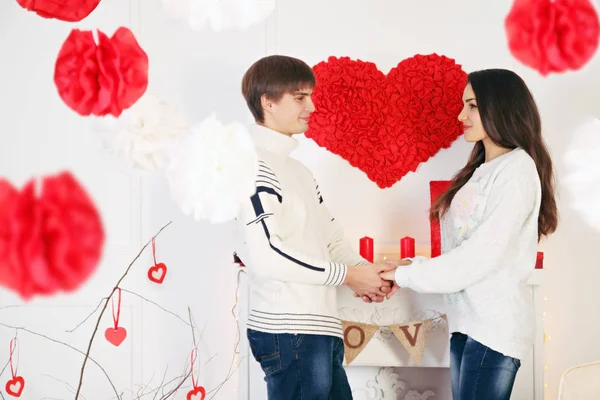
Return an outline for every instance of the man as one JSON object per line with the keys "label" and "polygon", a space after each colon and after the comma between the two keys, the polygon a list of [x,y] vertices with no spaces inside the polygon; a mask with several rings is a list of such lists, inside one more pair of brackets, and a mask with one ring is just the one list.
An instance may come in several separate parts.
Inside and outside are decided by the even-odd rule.
{"label": "man", "polygon": [[304,133],[308,129],[310,115],[315,109],[311,97],[316,81],[312,70],[303,60],[277,55],[263,58],[252,65],[243,77],[242,92],[256,123],[250,129],[260,160],[256,191],[238,219],[243,226],[244,244],[238,251],[250,275],[250,307],[247,336],[253,355],[264,370],[269,399],[285,400],[290,399],[351,399],[352,395],[342,363],[344,354],[342,326],[337,311],[336,286],[346,285],[359,295],[367,295],[379,302],[390,290],[390,283],[381,279],[379,274],[396,266],[369,264],[344,241],[342,229],[329,214],[312,173],[302,164],[289,156],[299,143],[291,136]]}

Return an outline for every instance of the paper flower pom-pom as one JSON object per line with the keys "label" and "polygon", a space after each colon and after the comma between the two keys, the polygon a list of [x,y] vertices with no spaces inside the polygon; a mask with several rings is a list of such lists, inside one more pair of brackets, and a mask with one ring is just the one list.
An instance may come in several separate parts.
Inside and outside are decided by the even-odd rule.
{"label": "paper flower pom-pom", "polygon": [[22,7],[39,15],[44,18],[55,19],[70,22],[77,22],[82,20],[88,16],[99,4],[101,0],[17,0],[17,3]]}
{"label": "paper flower pom-pom", "polygon": [[258,171],[257,155],[250,135],[243,125],[235,122],[225,126],[212,115],[192,130],[191,134],[185,137],[175,150],[166,174],[170,187],[172,197],[185,214],[192,214],[196,220],[206,219],[213,223],[225,222],[236,217],[243,202],[247,202],[256,190],[256,178]]}
{"label": "paper flower pom-pom", "polygon": [[98,30],[98,45],[94,40],[93,33],[89,31],[72,30],[64,43],[58,55],[55,66],[54,81],[59,94],[65,104],[82,116],[96,115],[101,116],[110,114],[117,117],[126,109],[130,107],[145,93],[148,83],[148,58],[146,54],[137,42],[134,35],[128,28],[120,27],[111,38]]}
{"label": "paper flower pom-pom", "polygon": [[564,161],[566,168],[566,173],[562,182],[568,193],[570,207],[579,213],[591,227],[600,233],[600,118],[589,118],[582,122],[573,133],[564,156]]}
{"label": "paper flower pom-pom", "polygon": [[170,149],[185,135],[189,132],[189,127],[186,119],[182,112],[154,95],[146,94],[135,104],[130,108],[124,111],[118,119],[108,116],[96,121],[94,128],[102,137],[107,145],[109,152],[122,158],[132,167],[146,171],[152,171],[163,168],[166,164],[166,156]]}
{"label": "paper flower pom-pom", "polygon": [[535,69],[544,76],[550,73],[560,73],[569,70],[577,70],[581,68],[592,58],[598,47],[600,36],[600,24],[598,15],[594,7],[589,0],[516,0],[505,21],[505,27],[509,48],[514,57],[525,65]]}
{"label": "paper flower pom-pom", "polygon": [[27,299],[35,295],[50,295],[62,291],[72,291],[80,287],[94,272],[101,257],[105,238],[102,222],[99,213],[87,193],[70,173],[65,172],[54,176],[44,177],[39,183],[31,179],[20,192],[6,181],[0,181],[0,285],[18,293],[22,298]]}

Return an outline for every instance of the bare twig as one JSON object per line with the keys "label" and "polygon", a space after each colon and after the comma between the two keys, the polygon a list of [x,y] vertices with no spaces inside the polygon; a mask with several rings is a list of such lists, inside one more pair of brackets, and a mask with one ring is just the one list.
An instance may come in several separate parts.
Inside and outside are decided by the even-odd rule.
{"label": "bare twig", "polygon": [[107,301],[109,299],[105,297],[99,301],[99,302],[96,308],[81,322],[74,328],[65,332],[70,333],[72,333],[85,323],[85,322],[95,314],[101,306],[103,301]]}
{"label": "bare twig", "polygon": [[[78,400],[80,391],[82,385],[85,368],[94,339],[101,321],[101,319],[107,307],[109,301],[121,283],[127,275],[134,264],[141,255],[146,248],[152,241],[151,238],[142,248],[137,255],[129,265],[126,270],[117,282],[113,288],[109,296],[107,297],[103,307],[97,320],[91,337],[89,341],[87,350],[82,365],[78,384],[77,389],[75,396],[75,400]],[[172,223],[172,221],[170,221],[159,230],[154,236],[154,238],[158,236],[162,231]],[[117,399],[121,399],[120,398],[117,392]]]}
{"label": "bare twig", "polygon": [[[168,371],[168,364],[167,367],[166,367],[159,387],[163,387],[165,379],[166,379],[167,369]],[[158,391],[157,389],[153,397],[153,400],[155,400],[157,395],[158,395]]]}
{"label": "bare twig", "polygon": [[231,364],[230,365],[229,371],[224,380],[216,387],[207,393],[207,395],[211,395],[208,400],[213,399],[222,388],[225,384],[232,377],[234,372],[239,368],[240,359],[235,367],[234,366],[236,357],[239,353],[239,347],[241,336],[240,327],[239,323],[238,318],[235,313],[235,309],[238,304],[238,298],[240,282],[240,277],[245,271],[239,269],[237,276],[237,280],[235,296],[235,303],[231,311],[236,321],[236,342],[234,348],[234,352]]}
{"label": "bare twig", "polygon": [[189,326],[189,323],[182,318],[182,317],[175,313],[169,310],[168,310],[157,303],[137,293],[121,288],[121,291],[124,292],[131,294],[145,301],[154,305],[162,310],[167,313],[172,315],[178,319],[185,324]]}
{"label": "bare twig", "polygon": [[14,308],[18,308],[23,306],[20,305],[10,305],[6,306],[0,307],[0,311],[7,309]]}
{"label": "bare twig", "polygon": [[[42,374],[42,375],[55,380],[56,381],[65,385],[69,390],[73,395],[75,392],[75,388],[67,382],[59,379],[53,376],[46,374]],[[81,395],[80,395],[83,400],[86,400],[82,393]]]}
{"label": "bare twig", "polygon": [[[191,367],[188,372],[187,367],[189,364],[187,354],[186,356],[186,360],[183,373],[180,380],[175,387],[165,394],[163,389],[162,395],[159,400],[166,400],[175,395],[176,392],[182,387],[185,382],[191,375],[192,370]],[[194,344],[194,349],[197,349],[197,345],[195,333],[195,325],[194,325],[190,307],[188,306],[189,325],[191,329],[193,342]]]}
{"label": "bare twig", "polygon": [[[191,376],[192,370],[190,365],[189,372],[187,368],[189,364],[187,356],[186,357],[186,362],[182,378],[175,387],[165,394],[164,391],[160,400],[166,400],[175,395],[178,390],[182,388],[185,381]],[[188,307],[188,311],[189,325],[191,329],[193,345],[193,348],[196,350],[194,359],[190,361],[194,362],[198,354],[197,350],[198,346],[198,342],[196,336],[196,326],[193,315],[189,306]],[[205,326],[200,334],[200,338],[202,338],[204,332]]]}
{"label": "bare twig", "polygon": [[4,366],[0,372],[0,376],[2,376],[2,375],[8,366],[10,362],[10,359],[9,359]]}
{"label": "bare twig", "polygon": [[154,378],[155,373],[153,373],[150,379],[147,384],[143,385],[141,385],[136,394],[137,396],[138,399],[142,392],[150,385],[150,384]]}
{"label": "bare twig", "polygon": [[[0,321],[0,326],[3,326],[7,328],[14,329],[18,331],[22,331],[48,340],[53,342],[67,347],[85,356],[87,354],[82,351],[72,346],[67,343],[60,341],[39,333],[35,332],[23,327],[18,327],[5,324]],[[118,393],[115,387],[106,370],[94,359],[88,355],[87,356],[93,363],[97,365],[104,374],[109,382],[115,393],[118,397]]]}

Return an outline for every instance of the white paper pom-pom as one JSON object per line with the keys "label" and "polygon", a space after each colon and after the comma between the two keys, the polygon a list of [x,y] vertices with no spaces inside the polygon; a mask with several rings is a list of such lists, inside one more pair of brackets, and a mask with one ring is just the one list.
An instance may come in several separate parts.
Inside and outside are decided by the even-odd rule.
{"label": "white paper pom-pom", "polygon": [[258,163],[256,151],[249,133],[242,124],[235,122],[224,126],[213,114],[197,126],[193,128],[190,135],[181,142],[172,154],[172,159],[166,171],[166,175],[172,197],[185,214],[191,214],[197,220],[205,219],[213,223],[225,222],[233,219],[238,215],[242,203],[247,202],[256,190],[256,177],[258,173]]}
{"label": "white paper pom-pom", "polygon": [[573,133],[564,156],[564,161],[566,168],[566,173],[562,182],[567,191],[569,206],[580,214],[595,230],[600,232],[600,119],[591,117],[582,122]]}
{"label": "white paper pom-pom", "polygon": [[175,108],[153,95],[146,94],[130,108],[124,111],[118,119],[110,116],[95,120],[93,128],[102,138],[108,151],[112,154],[124,159],[127,164],[137,170],[152,171],[163,168],[166,163],[166,154],[179,140],[189,133],[189,127],[184,115]]}
{"label": "white paper pom-pom", "polygon": [[187,19],[191,28],[197,30],[201,30],[208,26],[211,29],[218,32],[226,30],[239,29],[244,30],[263,21],[273,13],[275,8],[275,0],[163,0],[166,9],[173,15],[179,18]]}

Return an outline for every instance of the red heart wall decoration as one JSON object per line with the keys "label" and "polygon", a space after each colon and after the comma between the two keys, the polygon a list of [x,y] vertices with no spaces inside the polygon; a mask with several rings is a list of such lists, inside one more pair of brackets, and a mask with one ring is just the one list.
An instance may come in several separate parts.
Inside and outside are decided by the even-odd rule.
{"label": "red heart wall decoration", "polygon": [[313,95],[316,111],[311,115],[310,128],[305,134],[319,145],[347,160],[351,165],[360,169],[381,188],[391,187],[410,171],[415,172],[420,163],[425,162],[441,149],[449,147],[463,132],[462,125],[457,118],[462,108],[462,93],[466,84],[467,75],[453,59],[435,54],[413,56],[402,61],[385,76],[372,62],[354,61],[347,57],[331,57],[313,67],[317,82]]}

